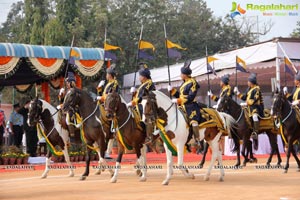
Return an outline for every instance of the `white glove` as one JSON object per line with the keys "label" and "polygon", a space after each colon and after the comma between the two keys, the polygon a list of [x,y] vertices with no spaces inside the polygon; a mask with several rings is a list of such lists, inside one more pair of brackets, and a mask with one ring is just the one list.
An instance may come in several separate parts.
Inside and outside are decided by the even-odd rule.
{"label": "white glove", "polygon": [[101,87],[105,85],[105,81],[103,80],[101,80],[98,85],[98,87]]}
{"label": "white glove", "polygon": [[59,110],[62,108],[62,104],[61,104],[56,107],[58,111]]}
{"label": "white glove", "polygon": [[237,86],[235,86],[233,92],[234,90],[234,93],[238,95],[239,93],[240,95],[240,93]]}
{"label": "white glove", "polygon": [[210,89],[207,93],[207,94],[209,97],[213,96],[213,94]]}
{"label": "white glove", "polygon": [[125,105],[128,107],[132,107],[132,102],[130,102]]}
{"label": "white glove", "polygon": [[168,90],[169,92],[173,90],[173,87],[170,85],[168,85]]}
{"label": "white glove", "polygon": [[247,103],[246,102],[242,102],[239,104],[243,107],[247,106]]}
{"label": "white glove", "polygon": [[64,87],[63,89],[62,87],[59,92],[60,97],[65,91]]}
{"label": "white glove", "polygon": [[130,92],[131,93],[132,93],[136,92],[136,88],[135,87],[131,87]]}
{"label": "white glove", "polygon": [[215,105],[211,106],[215,109],[217,109],[217,105]]}
{"label": "white glove", "polygon": [[99,101],[100,100],[102,96],[98,96],[95,98]]}
{"label": "white glove", "polygon": [[288,88],[286,86],[283,88],[283,92],[285,96],[288,92]]}
{"label": "white glove", "polygon": [[292,103],[293,107],[294,106],[299,104],[299,100],[294,100]]}
{"label": "white glove", "polygon": [[177,105],[177,99],[175,97],[173,100],[172,98],[172,103],[176,103]]}

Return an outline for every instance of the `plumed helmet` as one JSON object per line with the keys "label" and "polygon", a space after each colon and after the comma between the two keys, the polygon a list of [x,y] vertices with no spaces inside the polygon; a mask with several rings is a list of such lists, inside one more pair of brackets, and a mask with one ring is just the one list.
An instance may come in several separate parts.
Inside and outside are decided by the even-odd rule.
{"label": "plumed helmet", "polygon": [[139,71],[139,75],[146,77],[147,79],[151,79],[151,73],[146,64],[144,63],[139,63],[140,70]]}
{"label": "plumed helmet", "polygon": [[221,81],[226,85],[230,84],[229,83],[229,78],[231,77],[227,74],[221,77]]}
{"label": "plumed helmet", "polygon": [[190,58],[189,60],[186,60],[183,67],[181,69],[181,73],[189,76],[190,75],[192,74],[192,70],[190,68],[191,62]]}
{"label": "plumed helmet", "polygon": [[76,81],[75,76],[73,72],[68,72],[68,75],[66,79],[67,82],[75,82]]}
{"label": "plumed helmet", "polygon": [[254,84],[257,84],[257,80],[256,75],[255,73],[251,73],[249,77],[248,76],[248,81]]}

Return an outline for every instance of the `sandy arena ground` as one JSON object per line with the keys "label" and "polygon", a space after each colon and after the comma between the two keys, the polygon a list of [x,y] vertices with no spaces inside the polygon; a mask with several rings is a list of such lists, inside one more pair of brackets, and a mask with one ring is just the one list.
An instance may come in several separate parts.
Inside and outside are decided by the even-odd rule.
{"label": "sandy arena ground", "polygon": [[[1,190],[0,195],[1,200],[7,199],[14,200],[24,199],[29,200],[55,200],[60,199],[64,200],[71,199],[89,200],[96,199],[132,199],[148,200],[155,199],[219,199],[269,199],[300,200],[300,172],[297,172],[296,162],[291,158],[290,170],[287,174],[283,174],[283,169],[257,169],[257,166],[261,166],[265,163],[266,159],[260,158],[258,164],[250,164],[245,168],[236,170],[230,169],[225,169],[225,182],[218,182],[219,170],[213,169],[211,176],[209,181],[204,181],[203,178],[208,166],[207,162],[204,169],[195,169],[189,170],[195,174],[195,179],[188,179],[183,176],[180,171],[174,170],[173,178],[168,186],[161,185],[165,175],[166,163],[150,165],[161,166],[162,169],[148,169],[148,178],[146,182],[140,182],[134,171],[134,165],[122,165],[117,183],[110,183],[110,174],[106,171],[99,175],[94,175],[94,169],[91,168],[91,175],[84,181],[79,181],[79,177],[83,171],[82,167],[76,169],[74,178],[67,177],[68,170],[64,169],[62,170],[56,169],[49,172],[47,179],[41,179],[42,170],[30,171],[4,172],[0,173],[0,186]],[[233,160],[224,161],[224,166],[229,166],[234,164]],[[196,166],[197,163],[186,163],[186,166]],[[285,156],[282,161],[285,161]]]}

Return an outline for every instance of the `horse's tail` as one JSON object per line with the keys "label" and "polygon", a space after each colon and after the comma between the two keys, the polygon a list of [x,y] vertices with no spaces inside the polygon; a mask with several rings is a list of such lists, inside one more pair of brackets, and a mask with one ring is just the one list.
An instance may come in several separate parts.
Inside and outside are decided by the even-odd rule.
{"label": "horse's tail", "polygon": [[221,118],[224,126],[224,130],[225,128],[229,134],[233,135],[234,133],[234,129],[238,128],[237,127],[236,121],[232,116],[228,114],[223,112],[219,112]]}

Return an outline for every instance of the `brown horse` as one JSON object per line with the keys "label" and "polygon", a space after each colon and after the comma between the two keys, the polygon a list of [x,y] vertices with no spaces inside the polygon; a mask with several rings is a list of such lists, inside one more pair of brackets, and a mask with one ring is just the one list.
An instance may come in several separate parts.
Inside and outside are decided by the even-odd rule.
{"label": "brown horse", "polygon": [[[81,124],[77,124],[84,132],[84,136],[86,140],[87,149],[86,160],[86,167],[85,171],[81,177],[81,180],[85,180],[89,173],[89,169],[91,152],[93,148],[97,148],[99,156],[99,168],[103,169],[109,168],[105,159],[104,160],[104,156],[107,146],[107,142],[110,138],[109,131],[106,126],[103,126],[96,118],[102,114],[97,103],[93,101],[92,97],[86,92],[77,88],[71,88],[66,95],[64,100],[63,107],[63,111],[69,113],[69,115],[73,115],[77,112],[81,116],[82,120]],[[113,170],[109,169],[110,173],[113,174]],[[101,173],[99,169],[97,173]],[[75,107],[77,111],[75,111]]]}
{"label": "brown horse", "polygon": [[120,167],[120,165],[125,148],[130,149],[134,149],[136,153],[138,166],[137,167],[141,169],[142,174],[139,181],[146,181],[146,173],[147,169],[146,162],[146,145],[144,145],[145,140],[146,136],[145,128],[143,124],[139,125],[136,122],[130,109],[127,108],[125,102],[121,99],[120,95],[114,91],[108,94],[104,103],[106,114],[107,119],[112,120],[112,128],[116,131],[117,135],[118,147],[118,156],[116,162],[116,168],[113,176],[110,182],[115,183],[117,180],[118,174]]}
{"label": "brown horse", "polygon": [[298,171],[300,171],[300,162],[295,151],[293,147],[294,142],[295,142],[300,139],[300,120],[296,113],[298,108],[293,107],[286,98],[284,94],[281,92],[276,92],[271,111],[271,113],[277,122],[279,122],[279,125],[282,126],[283,132],[282,137],[283,135],[283,140],[286,141],[287,150],[286,155],[287,153],[287,159],[286,164],[284,168],[284,172],[287,173],[289,166],[289,161],[291,152],[297,163],[298,167]]}
{"label": "brown horse", "polygon": [[[244,158],[244,160],[243,165],[246,166],[246,163],[250,161],[251,162],[256,161],[256,158],[253,156],[252,151],[252,147],[250,139],[251,134],[252,130],[250,129],[246,120],[246,117],[244,113],[244,109],[230,97],[226,95],[223,95],[218,102],[217,107],[218,110],[226,112],[232,116],[237,122],[238,127],[237,132],[239,138],[243,140],[243,144],[242,152],[241,152]],[[273,129],[262,129],[260,130],[260,134],[265,133],[267,134],[272,149],[266,164],[270,166],[274,153],[276,153],[278,160],[277,165],[279,166],[280,165],[282,161],[278,147],[277,140],[277,130]],[[250,151],[250,159],[248,159],[248,155],[247,155],[246,151],[247,149],[249,154]]]}
{"label": "brown horse", "polygon": [[[74,177],[74,171],[69,157],[68,150],[69,134],[66,127],[62,127],[60,123],[58,123],[57,118],[57,110],[47,102],[36,97],[30,103],[27,123],[31,126],[35,126],[39,123],[43,132],[44,131],[46,138],[53,147],[59,146],[62,150],[66,161],[70,169],[69,177]],[[42,178],[46,178],[48,173],[50,169],[50,158],[52,154],[49,148],[47,148],[47,152],[45,165],[45,169],[43,173]]]}

